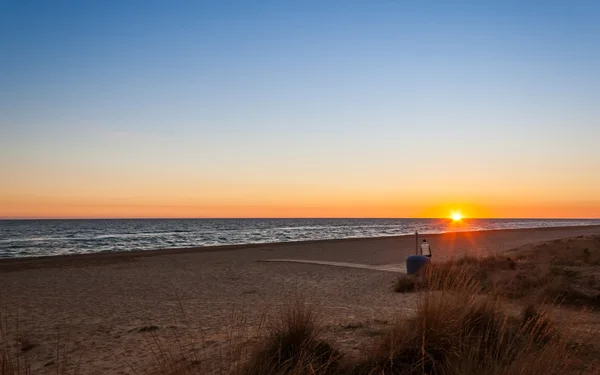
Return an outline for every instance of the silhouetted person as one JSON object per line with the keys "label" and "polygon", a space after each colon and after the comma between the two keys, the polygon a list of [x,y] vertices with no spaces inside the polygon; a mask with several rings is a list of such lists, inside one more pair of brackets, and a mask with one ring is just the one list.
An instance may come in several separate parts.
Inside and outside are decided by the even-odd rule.
{"label": "silhouetted person", "polygon": [[421,254],[430,258],[431,258],[431,249],[429,243],[424,239],[421,245]]}

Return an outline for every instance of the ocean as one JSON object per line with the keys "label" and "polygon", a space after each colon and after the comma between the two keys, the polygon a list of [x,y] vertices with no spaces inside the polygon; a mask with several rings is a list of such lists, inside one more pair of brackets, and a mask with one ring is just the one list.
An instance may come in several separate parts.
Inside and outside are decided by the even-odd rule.
{"label": "ocean", "polygon": [[424,234],[440,233],[452,231],[486,230],[592,225],[600,225],[600,219],[551,219],[465,219],[458,223],[445,219],[103,219],[99,220],[0,220],[0,258],[62,255],[116,251],[148,250],[187,247],[335,239],[391,236],[413,234],[417,230]]}

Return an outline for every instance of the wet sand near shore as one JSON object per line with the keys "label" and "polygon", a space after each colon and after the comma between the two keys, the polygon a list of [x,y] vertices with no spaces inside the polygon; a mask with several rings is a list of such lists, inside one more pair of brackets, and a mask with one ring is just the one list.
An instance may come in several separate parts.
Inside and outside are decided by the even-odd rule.
{"label": "wet sand near shore", "polygon": [[[391,293],[389,287],[394,278],[394,274],[373,270],[298,263],[267,263],[260,260],[279,258],[303,259],[376,265],[401,264],[407,256],[415,252],[415,236],[399,237],[181,249],[0,260],[0,311],[11,335],[18,316],[20,330],[35,346],[27,353],[34,373],[56,373],[56,343],[58,332],[70,341],[68,353],[73,362],[79,360],[82,374],[133,373],[154,360],[148,345],[152,334],[170,343],[176,335],[187,350],[191,344],[209,346],[226,339],[230,325],[240,316],[244,316],[249,327],[259,322],[264,313],[273,313],[279,306],[300,295],[308,302],[319,306],[325,329],[333,330],[345,324],[393,321],[394,317],[411,311],[416,296]],[[600,233],[600,226],[463,232],[422,236],[431,244],[435,262],[462,256],[496,254],[531,243]],[[354,338],[341,335],[342,344],[350,348],[360,345]]]}

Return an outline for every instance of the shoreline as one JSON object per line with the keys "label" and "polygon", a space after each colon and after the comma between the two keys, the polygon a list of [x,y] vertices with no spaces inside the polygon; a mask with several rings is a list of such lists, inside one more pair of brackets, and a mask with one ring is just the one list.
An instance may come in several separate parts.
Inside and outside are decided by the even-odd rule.
{"label": "shoreline", "polygon": [[[421,217],[417,218],[405,217],[126,217],[122,218],[116,217],[106,217],[94,218],[82,217],[50,218],[46,217],[34,218],[10,218],[0,217],[0,221],[83,221],[121,220],[224,220],[222,221],[231,220],[366,220],[452,220],[451,218],[445,217]],[[581,220],[600,220],[600,217],[553,217],[549,218],[541,217],[469,217],[462,220],[503,220],[507,221],[514,220],[528,220],[535,221],[546,220],[550,221]]]}
{"label": "shoreline", "polygon": [[[5,271],[12,265],[17,266],[27,264],[42,266],[46,264],[50,266],[54,263],[70,263],[80,261],[109,261],[132,260],[136,258],[154,257],[159,256],[198,253],[225,252],[258,249],[271,249],[286,246],[300,246],[314,245],[371,242],[398,240],[404,240],[410,237],[414,237],[414,233],[404,235],[372,237],[308,240],[280,242],[272,242],[240,244],[162,248],[147,250],[115,251],[105,251],[93,253],[70,254],[24,257],[0,258],[0,272]],[[434,239],[446,236],[460,236],[479,235],[484,236],[491,233],[501,234],[506,233],[520,233],[528,231],[551,232],[571,230],[589,230],[600,229],[600,225],[580,225],[576,226],[541,227],[527,228],[474,230],[441,232],[429,234],[420,232],[420,238]]]}

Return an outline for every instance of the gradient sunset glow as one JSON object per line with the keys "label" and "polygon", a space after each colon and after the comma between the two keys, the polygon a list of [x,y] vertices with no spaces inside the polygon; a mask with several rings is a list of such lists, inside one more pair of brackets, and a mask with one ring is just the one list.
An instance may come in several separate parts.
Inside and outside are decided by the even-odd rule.
{"label": "gradient sunset glow", "polygon": [[0,218],[249,217],[453,217],[455,212],[466,218],[600,218],[600,111],[600,50],[597,46],[599,3],[516,2],[456,4],[439,0],[436,5],[404,1],[352,2],[305,1],[297,3],[213,1],[179,4],[175,2],[31,2],[7,2],[0,5],[1,44],[7,58],[2,63],[3,99],[0,103]]}

